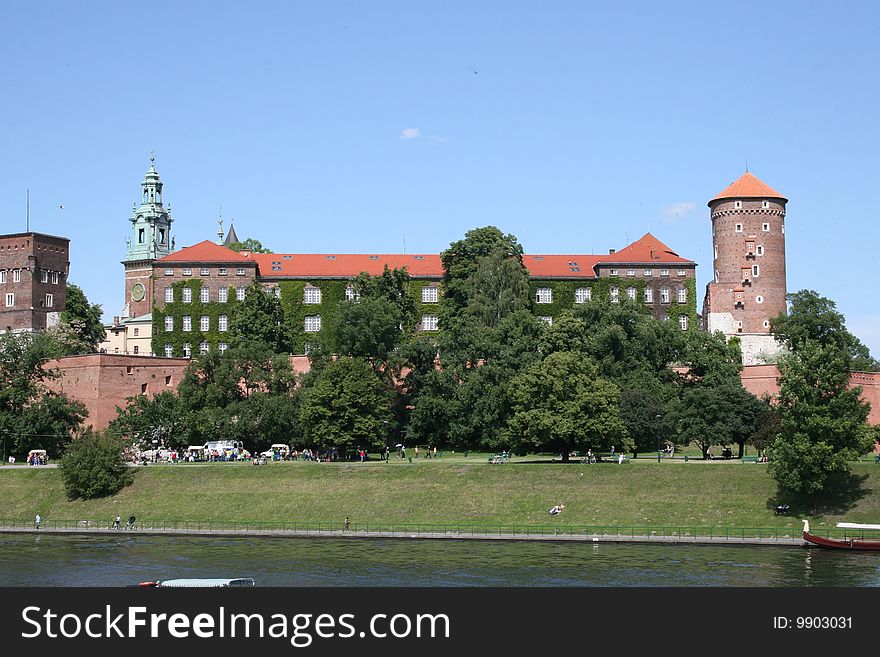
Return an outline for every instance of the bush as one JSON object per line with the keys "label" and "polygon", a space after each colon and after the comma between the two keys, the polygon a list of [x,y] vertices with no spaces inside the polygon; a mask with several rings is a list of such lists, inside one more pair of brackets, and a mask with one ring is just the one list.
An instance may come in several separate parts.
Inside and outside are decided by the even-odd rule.
{"label": "bush", "polygon": [[90,499],[112,495],[131,483],[133,479],[132,473],[123,458],[122,443],[121,439],[108,433],[93,432],[90,428],[80,437],[71,442],[61,460],[61,470],[67,497],[72,500],[77,498]]}

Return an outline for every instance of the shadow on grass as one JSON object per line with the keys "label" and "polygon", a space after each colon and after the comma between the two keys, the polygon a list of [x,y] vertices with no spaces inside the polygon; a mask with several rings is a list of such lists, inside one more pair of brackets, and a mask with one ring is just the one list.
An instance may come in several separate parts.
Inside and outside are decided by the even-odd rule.
{"label": "shadow on grass", "polygon": [[767,500],[767,508],[774,509],[781,505],[789,505],[788,515],[799,517],[805,516],[842,515],[854,509],[861,499],[872,493],[873,489],[864,485],[869,478],[867,474],[862,475],[848,473],[830,481],[827,490],[818,497],[784,495],[781,491],[777,491],[776,496]]}

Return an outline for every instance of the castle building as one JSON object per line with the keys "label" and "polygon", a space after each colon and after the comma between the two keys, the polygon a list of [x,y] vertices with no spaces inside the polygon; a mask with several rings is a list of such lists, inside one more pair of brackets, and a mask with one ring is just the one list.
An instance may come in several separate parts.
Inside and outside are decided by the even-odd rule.
{"label": "castle building", "polygon": [[708,203],[712,224],[714,278],[707,286],[703,309],[703,327],[709,331],[720,331],[727,336],[739,338],[745,365],[759,364],[771,360],[782,350],[770,332],[772,318],[787,312],[786,296],[785,221],[787,199],[747,171]]}
{"label": "castle building", "polygon": [[69,267],[69,242],[67,238],[32,232],[0,235],[0,333],[43,331],[57,324],[65,307]]}

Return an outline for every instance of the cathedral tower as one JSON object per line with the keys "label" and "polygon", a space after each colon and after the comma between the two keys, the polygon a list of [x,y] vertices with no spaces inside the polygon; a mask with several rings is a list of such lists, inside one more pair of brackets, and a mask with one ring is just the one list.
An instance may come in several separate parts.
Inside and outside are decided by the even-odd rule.
{"label": "cathedral tower", "polygon": [[780,348],[770,333],[770,320],[786,310],[786,272],[784,224],[787,199],[747,171],[708,203],[712,223],[714,280],[708,284],[703,312],[704,327],[710,331],[720,330],[727,336],[739,336],[745,365],[760,363],[778,353]]}
{"label": "cathedral tower", "polygon": [[135,205],[130,220],[132,227],[132,234],[127,240],[127,253],[122,263],[125,268],[125,305],[124,316],[133,318],[145,315],[151,312],[154,301],[152,275],[152,263],[157,259],[168,255],[173,251],[174,243],[171,233],[172,220],[170,209],[163,206],[162,195],[163,184],[154,166],[155,157],[150,157],[151,164],[142,183],[142,195],[140,205]]}

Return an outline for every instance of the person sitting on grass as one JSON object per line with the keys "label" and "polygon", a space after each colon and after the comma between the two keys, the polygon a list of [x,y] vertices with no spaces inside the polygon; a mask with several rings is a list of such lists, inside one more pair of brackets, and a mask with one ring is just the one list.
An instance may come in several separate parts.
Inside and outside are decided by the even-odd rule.
{"label": "person sitting on grass", "polygon": [[564,504],[558,504],[549,509],[548,513],[553,516],[558,515],[564,510],[565,506]]}

